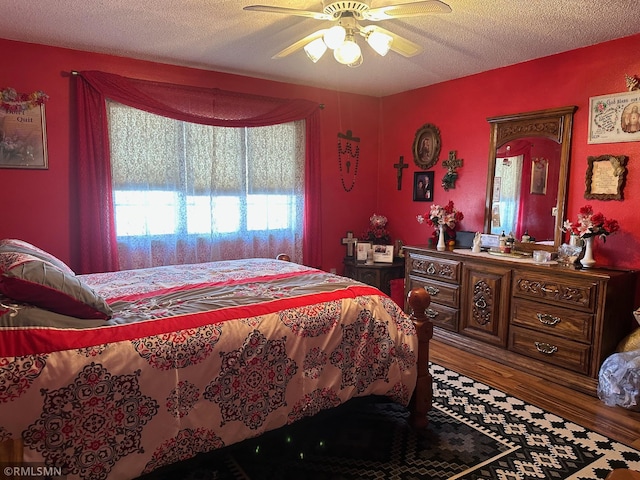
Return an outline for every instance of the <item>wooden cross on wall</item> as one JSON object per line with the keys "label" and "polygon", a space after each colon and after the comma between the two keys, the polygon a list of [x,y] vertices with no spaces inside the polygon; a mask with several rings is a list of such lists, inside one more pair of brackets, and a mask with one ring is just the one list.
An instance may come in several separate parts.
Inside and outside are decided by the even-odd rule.
{"label": "wooden cross on wall", "polygon": [[449,190],[451,188],[455,188],[455,182],[458,175],[455,169],[462,167],[463,159],[456,159],[456,151],[452,149],[449,153],[448,159],[442,162],[442,165],[447,168],[447,172],[443,178],[442,185],[445,190]]}
{"label": "wooden cross on wall", "polygon": [[410,165],[404,163],[404,158],[405,157],[401,156],[399,158],[399,162],[394,164],[394,168],[396,168],[397,172],[397,190],[401,190],[402,185],[402,181],[403,169],[408,167]]}
{"label": "wooden cross on wall", "polygon": [[354,255],[354,246],[357,242],[357,238],[353,237],[353,233],[352,231],[348,231],[346,237],[342,239],[342,244],[348,245],[347,246],[347,257],[353,257]]}

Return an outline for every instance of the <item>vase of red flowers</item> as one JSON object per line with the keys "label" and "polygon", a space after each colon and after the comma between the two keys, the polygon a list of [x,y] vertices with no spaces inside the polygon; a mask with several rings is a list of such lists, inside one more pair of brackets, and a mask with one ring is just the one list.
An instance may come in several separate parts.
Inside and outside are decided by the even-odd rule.
{"label": "vase of red flowers", "polygon": [[439,205],[432,205],[429,211],[423,215],[417,215],[417,221],[421,224],[426,223],[434,228],[434,238],[437,234],[438,245],[436,248],[444,250],[447,242],[455,240],[456,234],[455,229],[457,225],[464,217],[463,213],[455,209],[453,201],[449,201],[444,207]]}
{"label": "vase of red flowers", "polygon": [[580,262],[584,268],[590,268],[594,266],[596,262],[593,256],[593,241],[594,237],[600,237],[606,243],[606,237],[620,230],[620,226],[617,220],[613,219],[607,219],[601,212],[595,213],[591,205],[584,205],[580,210],[575,223],[568,220],[563,223],[563,231],[568,232],[573,236],[577,236],[583,241],[584,249],[584,254]]}
{"label": "vase of red flowers", "polygon": [[370,218],[370,223],[368,229],[361,235],[360,239],[361,241],[370,242],[374,244],[388,245],[391,244],[391,237],[386,227],[388,221],[386,216],[380,215],[374,213]]}

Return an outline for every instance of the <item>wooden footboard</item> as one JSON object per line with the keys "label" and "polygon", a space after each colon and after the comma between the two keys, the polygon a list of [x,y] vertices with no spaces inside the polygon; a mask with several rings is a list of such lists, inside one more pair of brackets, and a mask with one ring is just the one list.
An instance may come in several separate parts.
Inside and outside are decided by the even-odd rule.
{"label": "wooden footboard", "polygon": [[429,371],[429,343],[433,335],[433,324],[426,315],[426,311],[430,303],[430,296],[424,288],[414,288],[408,294],[407,299],[412,311],[411,315],[411,319],[415,325],[419,341],[417,383],[410,405],[410,410],[411,414],[410,421],[415,428],[425,428],[428,423],[427,413],[431,409],[432,399],[432,378]]}

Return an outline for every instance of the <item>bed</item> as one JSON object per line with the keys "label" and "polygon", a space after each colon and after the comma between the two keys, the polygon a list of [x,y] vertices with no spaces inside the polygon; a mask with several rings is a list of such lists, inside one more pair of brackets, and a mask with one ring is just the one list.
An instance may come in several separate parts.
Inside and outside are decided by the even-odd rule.
{"label": "bed", "polygon": [[411,408],[414,425],[424,426],[430,405],[431,383],[427,367],[431,323],[424,317],[429,294],[414,290],[409,297],[415,312],[410,318],[391,299],[373,287],[346,278],[279,259],[247,259],[76,276],[64,263],[31,245],[12,239],[0,241],[0,442],[10,446],[11,460],[59,468],[68,479],[131,479],[203,452],[227,446],[339,405],[356,396],[382,395]]}

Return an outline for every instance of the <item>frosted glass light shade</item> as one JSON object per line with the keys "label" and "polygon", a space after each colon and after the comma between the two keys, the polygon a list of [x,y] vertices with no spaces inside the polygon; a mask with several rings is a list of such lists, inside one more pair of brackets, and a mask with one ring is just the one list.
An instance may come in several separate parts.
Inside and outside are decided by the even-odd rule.
{"label": "frosted glass light shade", "polygon": [[329,49],[335,49],[342,45],[345,39],[346,35],[346,30],[341,25],[337,25],[330,28],[323,36],[324,42]]}
{"label": "frosted glass light shade", "polygon": [[366,39],[368,43],[379,55],[384,56],[387,54],[390,49],[393,39],[392,37],[384,33],[376,31],[373,31],[368,35]]}
{"label": "frosted glass light shade", "polygon": [[342,64],[348,65],[355,64],[361,57],[361,50],[359,46],[353,39],[348,39],[344,43],[334,50],[334,56],[337,61]]}
{"label": "frosted glass light shade", "polygon": [[315,63],[323,56],[327,49],[325,42],[320,37],[305,45],[304,49],[308,57]]}

